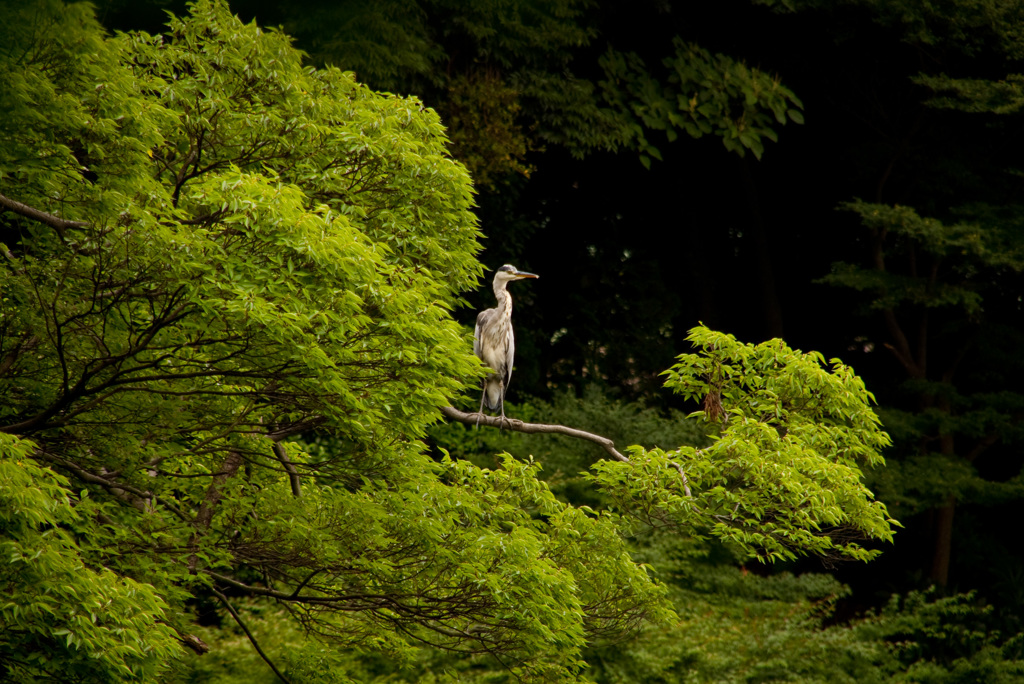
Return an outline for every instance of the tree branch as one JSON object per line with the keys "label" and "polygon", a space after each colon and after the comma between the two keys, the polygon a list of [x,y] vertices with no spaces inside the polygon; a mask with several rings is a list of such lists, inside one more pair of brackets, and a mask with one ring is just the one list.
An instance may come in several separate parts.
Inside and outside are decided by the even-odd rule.
{"label": "tree branch", "polygon": [[178,640],[186,647],[192,650],[198,655],[205,655],[210,649],[209,645],[202,641],[200,638],[190,634],[184,634],[177,630],[176,631]]}
{"label": "tree branch", "polygon": [[[487,425],[492,427],[505,428],[528,434],[561,434],[591,442],[599,445],[615,459],[628,464],[630,460],[616,449],[613,441],[605,437],[574,428],[558,425],[525,423],[521,420],[490,416],[477,413],[466,413],[450,406],[440,407],[441,412],[447,417],[458,422],[471,425]],[[669,461],[671,465],[679,472],[686,495],[692,497],[687,478],[681,465],[673,461]]]}
{"label": "tree branch", "polygon": [[283,444],[276,440],[273,444],[273,450],[277,458],[281,463],[288,475],[293,496],[297,498],[301,497],[301,480],[298,472],[295,466],[290,460]]}
{"label": "tree branch", "polygon": [[212,521],[214,511],[222,496],[222,488],[226,481],[235,475],[243,460],[241,454],[236,451],[230,451],[227,456],[221,469],[213,478],[207,490],[205,497],[198,510],[194,524],[196,529],[190,540],[192,551],[188,564],[190,574],[196,574],[198,561],[198,554],[197,549],[200,538],[208,531]]}
{"label": "tree branch", "polygon": [[65,235],[65,231],[69,228],[78,228],[90,225],[84,222],[69,221],[39,210],[9,198],[0,193],[0,206],[8,210],[49,226],[55,229],[63,239]]}
{"label": "tree branch", "polygon": [[883,316],[890,334],[896,344],[884,343],[885,348],[891,352],[913,378],[923,378],[924,374],[917,360],[915,360],[908,340],[893,310],[887,309],[883,311]]}
{"label": "tree branch", "polygon": [[539,424],[525,423],[521,420],[482,415],[478,413],[466,413],[447,405],[440,409],[443,414],[453,420],[467,424],[474,425],[481,424],[501,428],[507,427],[512,430],[528,434],[561,434],[592,442],[601,446],[613,457],[619,461],[628,463],[629,459],[615,449],[613,441],[605,437],[581,430],[560,425]]}
{"label": "tree branch", "polygon": [[163,499],[159,499],[151,492],[147,490],[142,490],[124,482],[115,482],[111,480],[112,473],[105,477],[91,472],[67,459],[38,449],[33,456],[48,461],[71,472],[82,481],[101,486],[117,499],[141,511],[153,510],[158,505],[162,506],[183,521],[189,521],[189,517],[180,509],[176,506]]}
{"label": "tree branch", "polygon": [[5,375],[15,362],[23,351],[29,350],[37,346],[39,341],[37,336],[30,336],[27,340],[23,338],[23,341],[19,341],[14,347],[0,362],[0,376]]}

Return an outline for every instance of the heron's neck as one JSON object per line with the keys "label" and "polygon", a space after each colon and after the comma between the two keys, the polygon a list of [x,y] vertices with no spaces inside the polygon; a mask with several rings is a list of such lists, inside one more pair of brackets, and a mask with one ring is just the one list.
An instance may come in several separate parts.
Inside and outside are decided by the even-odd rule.
{"label": "heron's neck", "polygon": [[503,313],[507,313],[511,311],[512,307],[512,299],[506,288],[506,283],[502,283],[494,285],[494,293],[498,303],[497,309]]}

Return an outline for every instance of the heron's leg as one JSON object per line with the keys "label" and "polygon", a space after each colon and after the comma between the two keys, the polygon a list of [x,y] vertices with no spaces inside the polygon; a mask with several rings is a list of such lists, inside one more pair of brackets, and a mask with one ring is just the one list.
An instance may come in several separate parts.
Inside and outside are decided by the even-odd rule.
{"label": "heron's leg", "polygon": [[486,394],[486,380],[484,380],[480,406],[478,413],[478,417],[476,422],[476,426],[478,429],[483,413],[484,402]]}
{"label": "heron's leg", "polygon": [[504,399],[505,393],[504,382],[501,388],[500,406],[501,412],[501,422],[500,429],[503,430],[507,421],[504,411]]}

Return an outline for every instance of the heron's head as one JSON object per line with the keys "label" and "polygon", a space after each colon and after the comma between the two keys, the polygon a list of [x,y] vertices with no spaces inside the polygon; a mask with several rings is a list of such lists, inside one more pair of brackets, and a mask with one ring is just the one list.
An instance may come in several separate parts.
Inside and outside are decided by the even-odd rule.
{"label": "heron's head", "polygon": [[516,280],[532,278],[540,278],[536,274],[520,271],[512,265],[506,264],[498,269],[495,274],[494,281],[494,285],[502,284]]}

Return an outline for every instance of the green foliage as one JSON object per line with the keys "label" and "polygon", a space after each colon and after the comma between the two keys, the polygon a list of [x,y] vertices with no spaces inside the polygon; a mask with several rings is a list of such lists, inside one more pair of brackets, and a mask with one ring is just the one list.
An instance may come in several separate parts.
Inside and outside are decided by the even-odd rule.
{"label": "green foliage", "polygon": [[675,536],[655,534],[640,539],[640,554],[655,566],[668,586],[679,620],[669,624],[652,626],[627,643],[593,648],[587,655],[590,677],[597,682],[942,682],[1017,681],[1024,663],[1021,635],[1009,637],[998,630],[993,610],[969,594],[938,598],[931,592],[893,596],[883,608],[849,620],[836,620],[845,603],[852,600],[849,589],[827,574],[779,574],[764,576],[727,564],[712,554],[696,553]]}
{"label": "green foliage", "polygon": [[971,113],[990,113],[1000,115],[1017,114],[1024,105],[1024,93],[1022,89],[1024,78],[1021,74],[1009,74],[1006,78],[996,81],[980,79],[952,78],[945,75],[921,75],[915,78],[915,82],[928,88],[940,95],[929,100],[929,105],[938,108],[962,110]]}
{"label": "green foliage", "polygon": [[[914,0],[845,0],[844,4],[867,9],[878,23],[898,29],[906,42],[936,50],[959,52],[969,56],[975,56],[987,51],[994,51],[1010,59],[1021,59],[1024,55],[1024,38],[1019,30],[1024,14],[1017,3],[1004,0],[946,0],[930,3],[921,3]],[[759,4],[778,5],[790,10],[822,7],[831,4],[820,0],[756,0]]]}
{"label": "green foliage", "polygon": [[911,592],[904,597],[894,596],[885,608],[857,628],[866,636],[888,643],[890,659],[885,668],[893,674],[889,682],[919,682],[923,684],[964,684],[981,681],[1001,684],[1019,681],[1024,672],[1024,634],[1006,638],[991,626],[991,607],[980,604],[972,594],[963,594],[935,599],[927,593]]}
{"label": "green foliage", "polygon": [[[198,0],[163,33],[103,36],[88,7],[41,0],[11,14],[0,36],[0,167],[4,261],[0,265],[0,425],[7,589],[0,643],[7,673],[25,678],[195,680],[266,675],[220,606],[220,627],[200,629],[195,608],[223,595],[294,681],[365,680],[402,667],[410,678],[453,676],[555,681],[584,677],[593,650],[642,631],[707,638],[714,629],[685,601],[687,632],[675,632],[669,585],[652,574],[665,556],[644,540],[646,522],[677,535],[676,555],[696,554],[707,536],[739,555],[775,560],[808,554],[867,560],[861,538],[890,540],[892,520],[859,480],[886,444],[862,382],[846,366],[772,342],[754,347],[700,327],[689,337],[700,349],[669,370],[668,386],[684,397],[704,399],[713,441],[683,418],[590,395],[525,406],[523,415],[558,419],[636,445],[629,463],[602,461],[584,444],[430,426],[481,369],[451,312],[482,271],[469,175],[450,158],[440,118],[417,99],[374,92],[337,68],[307,68],[286,35],[241,22],[218,0]],[[559,99],[536,139],[565,139],[578,150],[646,142],[645,129],[720,135],[731,150],[760,152],[774,125],[800,120],[796,96],[758,70],[677,41],[663,88],[638,58],[609,55],[609,79],[599,88],[560,69],[593,34],[577,22],[580,6],[535,4],[466,9],[439,4],[499,72],[465,70],[444,81],[477,130],[496,122],[485,137],[510,169],[522,162],[520,103]],[[813,610],[807,599],[838,592],[827,580],[784,580],[751,589],[736,573],[737,595],[798,604],[801,617]],[[789,636],[742,652],[740,638],[720,640],[745,666],[765,654],[758,677],[780,673]],[[185,656],[174,636],[193,642],[197,634],[222,651],[206,662]],[[381,74],[436,68],[429,48],[418,61],[401,54]],[[384,5],[377,23],[351,23],[358,30],[388,30],[409,20]],[[763,638],[787,623],[773,603],[755,624]],[[677,567],[673,579],[697,587],[712,580]],[[455,454],[430,458],[422,442],[428,435]],[[676,649],[651,673],[699,656]],[[429,38],[413,26],[394,35],[420,45]],[[556,46],[559,71],[544,62],[540,46]]]}
{"label": "green foliage", "polygon": [[[668,533],[636,528],[628,548],[631,556],[656,572],[678,617],[641,626],[635,637],[626,641],[592,638],[582,655],[589,666],[580,673],[590,682],[692,682],[805,681],[875,682],[890,681],[912,663],[897,660],[888,639],[904,648],[920,635],[916,632],[889,639],[897,628],[877,620],[825,627],[837,602],[847,597],[849,591],[830,576],[820,574],[760,576],[734,565],[730,555],[672,530]],[[454,658],[426,647],[381,658],[365,651],[355,654],[326,651],[298,635],[285,634],[271,614],[248,612],[265,648],[292,649],[287,675],[297,681],[438,681],[511,682],[509,674],[480,659]],[[518,417],[572,424],[613,436],[617,443],[629,443],[633,434],[651,438],[648,443],[705,443],[693,422],[676,413],[666,417],[635,404],[610,400],[592,386],[582,397],[560,394],[551,404],[533,400],[514,409]],[[544,462],[552,484],[573,501],[589,496],[598,508],[606,500],[577,488],[572,474],[594,462],[599,448],[578,440],[465,428],[460,423],[432,427],[431,438],[465,458],[496,465],[489,455],[503,447],[520,454],[532,454]],[[233,646],[213,659],[195,664],[228,677],[239,670],[232,657],[241,647],[236,634]],[[896,610],[891,619],[907,620]],[[613,537],[599,543],[619,545]],[[921,654],[932,647],[921,641]],[[328,671],[337,679],[322,679]],[[211,644],[219,634],[210,632]]]}
{"label": "green foliage", "polygon": [[846,5],[867,10],[875,21],[885,26],[897,29],[905,42],[927,48],[932,51],[955,52],[971,56],[991,51],[1009,59],[1018,60],[1024,57],[1024,37],[1019,28],[1024,19],[1024,13],[1018,3],[1005,0],[942,0],[935,2],[922,3],[915,0],[843,0],[839,3],[829,0],[753,0],[758,4],[772,7],[783,12],[829,8]]}
{"label": "green foliage", "polygon": [[37,445],[0,432],[0,585],[3,597],[0,608],[0,664],[7,678],[21,682],[50,681],[100,681],[143,680],[161,675],[181,650],[169,623],[168,606],[152,586],[119,575],[91,561],[100,540],[77,534],[88,525],[84,516],[98,515],[99,508],[87,498],[73,495],[67,479],[32,460]]}
{"label": "green foliage", "polygon": [[607,649],[591,658],[595,663],[595,682],[623,684],[630,682],[875,682],[884,680],[877,676],[876,664],[884,658],[884,646],[862,638],[857,632],[845,627],[823,628],[822,623],[831,613],[835,602],[848,591],[826,575],[759,577],[736,568],[693,566],[686,579],[698,581],[693,588],[681,588],[673,594],[681,619],[670,627],[650,630],[634,642],[614,650]]}
{"label": "green foliage", "polygon": [[820,354],[790,350],[780,339],[756,345],[741,344],[732,337],[700,327],[691,330],[689,339],[702,353],[681,355],[677,364],[669,370],[666,385],[685,398],[704,400],[706,419],[721,423],[710,447],[682,447],[674,451],[631,449],[631,464],[602,463],[595,467],[594,483],[606,489],[619,506],[647,521],[698,530],[735,546],[743,552],[764,560],[789,559],[806,552],[867,561],[879,552],[861,547],[858,539],[892,540],[892,518],[861,481],[862,466],[882,466],[881,449],[890,443],[869,403],[872,397],[851,369],[834,359],[828,371]]}
{"label": "green foliage", "polygon": [[419,78],[429,79],[437,63],[445,56],[426,26],[424,10],[417,4],[398,0],[369,3],[347,2],[315,3],[298,0],[286,14],[285,31],[304,42],[306,50],[315,61],[355,72],[360,81],[382,90],[404,92],[406,84]]}
{"label": "green foliage", "polygon": [[[62,116],[51,117],[45,130],[24,122],[15,149],[52,141],[45,168],[33,169],[12,158],[1,170],[8,190],[32,206],[70,214],[84,223],[59,236],[14,218],[24,235],[5,263],[4,349],[14,363],[1,380],[8,398],[2,418],[10,430],[72,429],[78,422],[101,427],[128,414],[176,434],[181,395],[193,397],[192,411],[231,417],[220,432],[210,423],[211,452],[262,423],[264,431],[286,429],[325,412],[353,435],[372,435],[374,423],[385,419],[395,433],[421,434],[431,412],[476,366],[449,314],[458,294],[476,280],[476,233],[465,171],[446,157],[437,116],[414,101],[374,94],[337,70],[306,70],[284,36],[239,23],[220,4],[198,3],[191,21],[173,20],[167,36],[124,35],[108,43],[123,63],[93,87],[60,93],[98,134],[78,153],[79,130],[61,126]],[[25,349],[39,345],[61,359],[60,370],[45,364],[37,372]],[[43,66],[29,59],[22,70],[43,79]],[[44,342],[35,335],[48,325],[59,333]],[[25,103],[37,99],[37,91],[16,91]],[[260,401],[273,395],[274,409]],[[82,181],[86,169],[98,179]]]}
{"label": "green foliage", "polygon": [[[419,93],[441,112],[451,131],[454,153],[469,167],[477,184],[492,188],[508,173],[529,173],[525,153],[552,145],[563,146],[580,156],[599,150],[635,149],[645,165],[662,154],[649,139],[649,130],[665,131],[671,143],[679,134],[720,136],[727,149],[742,155],[748,150],[760,159],[766,140],[777,141],[776,125],[802,121],[802,103],[776,79],[733,59],[675,38],[659,68],[649,69],[636,53],[608,49],[597,65],[587,65],[585,54],[602,36],[594,3],[578,0],[457,3],[446,0],[426,0],[411,5],[405,2],[312,4],[300,1],[282,9],[286,28],[296,36],[317,61],[353,70],[367,83],[388,90]],[[589,70],[601,74],[595,79],[578,75]]]}
{"label": "green foliage", "polygon": [[587,83],[567,74],[573,50],[588,43],[596,36],[582,16],[589,3],[577,0],[462,3],[438,0],[411,3],[402,1],[373,3],[353,2],[320,3],[300,1],[279,9],[287,31],[295,35],[316,62],[355,71],[362,81],[382,90],[418,93],[441,113],[449,129],[453,153],[468,167],[477,186],[493,187],[510,174],[528,174],[531,168],[524,155],[543,146],[545,136],[535,129],[539,119],[549,124],[543,111],[568,95],[568,101],[556,106],[555,119],[580,101],[581,89],[568,84]]}
{"label": "green foliage", "polygon": [[449,99],[445,111],[445,123],[459,134],[452,140],[452,154],[466,165],[476,183],[484,187],[493,186],[506,174],[512,172],[528,176],[533,168],[524,162],[525,156],[535,145],[521,128],[516,119],[521,106],[518,92],[493,73],[481,72],[458,77],[449,84]]}
{"label": "green foliage", "polygon": [[53,182],[52,175],[67,171],[77,176],[83,166],[75,158],[102,136],[110,137],[110,121],[96,121],[78,94],[92,91],[102,82],[105,74],[116,66],[116,58],[89,6],[84,3],[65,4],[54,0],[45,3],[5,3],[4,10],[8,19],[0,30],[3,47],[0,56],[4,67],[0,75],[0,135],[5,143],[0,150],[0,166],[6,186],[9,172],[15,168],[22,179],[45,186]]}
{"label": "green foliage", "polygon": [[[648,630],[636,642],[591,654],[596,682],[813,682],[955,684],[982,682],[1008,683],[1019,681],[1024,671],[1021,635],[1007,638],[991,627],[988,608],[978,605],[970,594],[935,599],[919,592],[893,597],[882,610],[847,624],[824,626],[847,589],[822,575],[759,577],[736,570],[717,569],[713,592],[682,590],[674,595],[682,619],[670,627]],[[785,588],[782,596],[772,590]]]}
{"label": "green foliage", "polygon": [[[866,229],[880,240],[892,245],[889,256],[908,254],[913,258],[928,259],[936,267],[904,274],[877,267],[865,268],[843,263],[835,264],[831,274],[821,281],[873,294],[871,307],[879,310],[892,309],[904,305],[932,308],[955,307],[974,317],[982,310],[982,291],[990,282],[991,272],[1006,269],[1019,270],[1024,268],[1024,250],[1014,226],[981,225],[975,222],[962,222],[947,226],[936,219],[919,216],[911,207],[881,205],[856,201],[845,204],[844,208],[857,213]],[[955,277],[937,279],[940,264],[943,270],[950,269]]]}
{"label": "green foliage", "polygon": [[[994,480],[982,476],[972,459],[954,454],[945,454],[925,449],[916,449],[897,459],[888,459],[885,470],[873,471],[868,478],[873,489],[892,509],[895,515],[902,516],[920,513],[941,505],[952,495],[962,501],[998,505],[1018,500],[1024,495],[1024,482],[1019,474],[1008,479]],[[916,412],[885,409],[880,411],[884,424],[898,445],[916,445],[926,441],[930,435],[938,432],[983,438],[989,434],[1001,434],[1007,442],[1018,442],[1020,426],[1014,421],[1012,413],[1000,411],[990,397],[976,396],[958,405],[955,415],[934,409]]]}
{"label": "green foliage", "polygon": [[[885,328],[879,336],[902,369],[903,382],[894,387],[883,416],[897,443],[889,460],[896,465],[876,479],[878,495],[909,513],[937,507],[941,512],[935,518],[931,578],[940,585],[949,581],[951,557],[954,570],[971,565],[971,555],[954,556],[954,508],[960,503],[990,506],[1021,500],[1021,476],[1020,377],[1019,276],[1024,270],[1024,247],[1016,189],[1015,118],[1020,109],[1020,76],[1012,72],[1023,53],[1020,5],[993,0],[928,3],[855,0],[844,4],[861,8],[861,15],[890,28],[926,60],[914,62],[907,74],[919,122],[928,119],[929,139],[918,136],[917,125],[899,135],[901,148],[878,182],[877,198],[897,187],[899,205],[853,201],[841,206],[857,214],[864,228],[857,239],[868,246],[861,266],[838,262],[822,281],[861,292],[860,299]],[[789,7],[822,6],[822,2],[786,2]],[[912,162],[902,153],[917,145]],[[944,143],[952,137],[958,142],[953,150]],[[900,179],[888,182],[895,166]]]}
{"label": "green foliage", "polygon": [[604,96],[617,111],[628,112],[633,122],[630,127],[637,139],[642,161],[649,167],[649,155],[660,159],[661,155],[645,138],[644,129],[664,130],[672,143],[682,131],[695,139],[711,133],[720,137],[726,149],[742,156],[749,149],[759,160],[764,150],[763,139],[777,141],[776,125],[784,125],[789,121],[803,124],[801,101],[776,78],[722,54],[713,55],[706,50],[677,38],[674,42],[674,54],[662,61],[669,74],[665,86],[649,72],[638,56],[610,51],[601,62],[606,75],[601,84]]}

